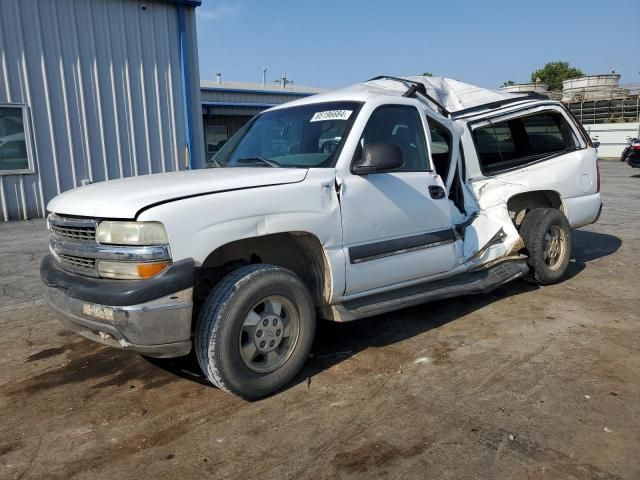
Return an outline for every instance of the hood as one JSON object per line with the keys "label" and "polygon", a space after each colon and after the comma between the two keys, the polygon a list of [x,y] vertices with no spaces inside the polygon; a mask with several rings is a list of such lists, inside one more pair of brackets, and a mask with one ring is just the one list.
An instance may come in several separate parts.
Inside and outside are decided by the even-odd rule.
{"label": "hood", "polygon": [[47,210],[54,213],[86,217],[134,219],[141,209],[153,204],[165,202],[187,197],[232,190],[300,182],[305,179],[307,169],[234,167],[235,168],[217,168],[146,175],[102,182],[74,189],[57,196],[48,203]]}

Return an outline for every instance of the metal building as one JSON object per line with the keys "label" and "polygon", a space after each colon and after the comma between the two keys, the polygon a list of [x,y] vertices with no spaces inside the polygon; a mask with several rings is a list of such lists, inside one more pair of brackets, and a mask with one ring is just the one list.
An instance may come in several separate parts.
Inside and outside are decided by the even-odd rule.
{"label": "metal building", "polygon": [[0,0],[0,218],[6,221],[44,216],[47,200],[64,191],[87,183],[143,174],[201,167],[205,161],[198,69],[195,9],[201,2],[196,0]]}
{"label": "metal building", "polygon": [[204,124],[206,149],[208,159],[215,154],[221,145],[255,115],[273,106],[325,91],[324,89],[295,85],[285,82],[286,76],[279,85],[271,85],[264,83],[251,83],[222,81],[220,75],[217,81],[201,81],[202,110],[202,120]]}

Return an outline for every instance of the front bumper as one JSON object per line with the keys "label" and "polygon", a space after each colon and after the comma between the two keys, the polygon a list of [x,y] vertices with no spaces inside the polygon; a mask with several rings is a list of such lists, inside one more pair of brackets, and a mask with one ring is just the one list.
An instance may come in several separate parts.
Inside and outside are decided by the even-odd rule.
{"label": "front bumper", "polygon": [[60,268],[51,256],[46,256],[41,265],[41,277],[47,288],[47,298],[50,305],[60,316],[64,325],[88,339],[112,346],[135,351],[154,357],[176,357],[188,354],[191,349],[191,341],[193,274],[193,261],[175,263],[159,276],[147,280],[133,281],[95,279],[67,272]]}

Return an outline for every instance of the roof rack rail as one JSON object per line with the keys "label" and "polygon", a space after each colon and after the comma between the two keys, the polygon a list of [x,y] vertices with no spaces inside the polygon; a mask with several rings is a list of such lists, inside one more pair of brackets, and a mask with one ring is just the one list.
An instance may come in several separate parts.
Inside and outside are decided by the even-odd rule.
{"label": "roof rack rail", "polygon": [[523,101],[529,101],[539,99],[553,101],[536,92],[527,92],[527,93],[517,97],[500,100],[467,108],[453,113],[452,117],[457,118],[473,112],[484,110],[491,110]]}
{"label": "roof rack rail", "polygon": [[424,97],[429,101],[435,104],[440,109],[442,114],[448,117],[451,117],[451,113],[438,101],[427,93],[425,85],[422,83],[397,77],[382,75],[367,80],[367,81],[384,80],[391,80],[399,82],[408,87],[408,90],[401,96],[406,97],[414,97],[417,93]]}

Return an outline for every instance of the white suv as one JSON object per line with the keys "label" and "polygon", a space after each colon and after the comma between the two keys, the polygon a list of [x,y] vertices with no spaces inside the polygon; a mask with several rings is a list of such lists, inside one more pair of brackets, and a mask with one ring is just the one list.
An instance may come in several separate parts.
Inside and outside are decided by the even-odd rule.
{"label": "white suv", "polygon": [[[194,349],[203,371],[220,388],[249,399],[260,398],[285,386],[301,369],[312,346],[317,316],[336,321],[349,321],[437,299],[486,292],[523,275],[542,286],[561,280],[571,254],[571,229],[597,221],[601,206],[596,152],[584,130],[560,103],[539,97],[501,93],[442,78],[414,77],[379,77],[365,83],[281,105],[256,116],[221,148],[213,160],[218,168],[143,176],[85,186],[58,196],[48,204],[51,254],[43,260],[41,272],[52,307],[61,313],[66,324],[89,339],[159,357],[184,356]],[[336,144],[325,148],[328,137]]]}

